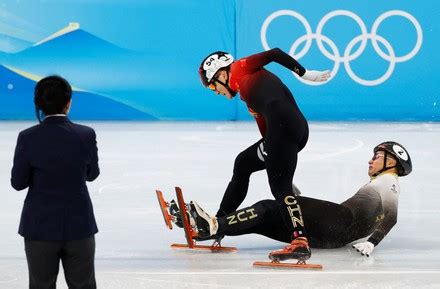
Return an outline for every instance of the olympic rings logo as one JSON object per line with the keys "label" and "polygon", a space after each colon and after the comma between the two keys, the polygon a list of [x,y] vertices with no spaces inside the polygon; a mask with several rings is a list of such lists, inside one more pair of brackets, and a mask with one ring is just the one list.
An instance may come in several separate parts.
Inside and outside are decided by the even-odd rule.
{"label": "olympic rings logo", "polygon": [[[339,69],[340,63],[343,63],[346,71],[353,80],[361,85],[370,86],[378,85],[384,82],[390,77],[394,70],[396,63],[408,61],[417,54],[421,47],[423,38],[422,30],[418,21],[410,14],[404,11],[398,10],[392,10],[381,14],[375,21],[369,34],[366,26],[359,16],[352,12],[347,10],[335,10],[325,15],[319,22],[315,33],[313,33],[310,25],[304,16],[297,12],[292,10],[280,10],[273,13],[267,17],[262,26],[260,35],[262,44],[265,50],[270,50],[266,35],[269,25],[277,18],[281,16],[290,16],[295,18],[301,22],[306,30],[306,34],[295,40],[290,48],[289,53],[291,56],[298,60],[304,56],[309,51],[313,39],[316,39],[317,44],[322,54],[329,59],[335,62],[331,72],[332,76],[327,82],[311,82],[303,79],[294,74],[300,81],[310,85],[321,85],[327,83],[335,76]],[[414,25],[417,35],[416,43],[413,49],[405,55],[401,56],[396,56],[393,48],[389,42],[376,33],[380,25],[387,17],[400,16],[406,18]],[[371,39],[373,47],[377,54],[385,60],[389,62],[388,68],[382,76],[373,80],[366,80],[361,78],[354,73],[350,66],[350,62],[356,59],[364,52],[368,39]],[[336,44],[329,38],[322,34],[323,27],[330,19],[337,16],[345,16],[353,19],[359,25],[361,34],[352,39],[345,48],[344,52],[342,56]],[[362,42],[356,51],[352,53],[353,48],[358,42]],[[323,46],[323,41],[331,48],[332,54]],[[303,49],[297,53],[296,51],[303,42],[305,42]],[[379,41],[386,49],[387,53],[382,50],[378,44]]]}

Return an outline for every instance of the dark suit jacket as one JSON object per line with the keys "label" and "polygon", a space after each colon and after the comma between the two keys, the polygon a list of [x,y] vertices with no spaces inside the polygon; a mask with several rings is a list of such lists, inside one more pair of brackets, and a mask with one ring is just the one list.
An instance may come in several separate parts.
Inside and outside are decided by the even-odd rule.
{"label": "dark suit jacket", "polygon": [[78,240],[92,236],[98,231],[88,190],[85,181],[93,181],[99,174],[96,135],[92,128],[72,123],[66,116],[53,116],[47,118],[41,123],[19,133],[11,176],[11,185],[17,190],[29,188],[24,204],[18,233],[29,240]]}

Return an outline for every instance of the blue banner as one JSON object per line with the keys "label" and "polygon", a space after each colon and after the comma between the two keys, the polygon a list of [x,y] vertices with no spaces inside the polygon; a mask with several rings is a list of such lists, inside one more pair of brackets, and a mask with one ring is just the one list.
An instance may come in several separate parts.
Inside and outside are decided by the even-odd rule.
{"label": "blue banner", "polygon": [[322,70],[331,69],[333,75],[329,82],[316,85],[303,81],[281,66],[271,63],[267,68],[277,74],[292,91],[305,114],[310,120],[398,120],[439,121],[440,117],[438,106],[440,91],[437,85],[440,77],[433,67],[439,63],[439,24],[440,6],[435,0],[407,1],[297,1],[287,0],[265,1],[238,0],[234,1],[194,0],[181,1],[169,0],[129,1],[73,1],[69,0],[23,1],[3,0],[0,13],[0,119],[34,119],[33,88],[36,81],[49,74],[58,74],[69,80],[74,88],[71,116],[75,119],[142,120],[243,120],[251,118],[244,104],[237,98],[230,101],[203,88],[198,78],[198,67],[202,59],[211,52],[219,50],[227,51],[239,58],[271,48],[278,47],[289,53],[308,69]]}

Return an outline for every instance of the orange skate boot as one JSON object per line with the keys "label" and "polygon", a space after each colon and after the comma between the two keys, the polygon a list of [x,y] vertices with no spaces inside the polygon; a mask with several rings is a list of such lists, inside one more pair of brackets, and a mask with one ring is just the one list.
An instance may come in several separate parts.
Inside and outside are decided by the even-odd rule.
{"label": "orange skate boot", "polygon": [[298,237],[292,241],[290,245],[287,246],[282,249],[273,251],[269,254],[269,258],[274,262],[277,262],[289,259],[297,259],[299,263],[303,263],[311,257],[311,251],[308,242],[307,238],[303,237]]}

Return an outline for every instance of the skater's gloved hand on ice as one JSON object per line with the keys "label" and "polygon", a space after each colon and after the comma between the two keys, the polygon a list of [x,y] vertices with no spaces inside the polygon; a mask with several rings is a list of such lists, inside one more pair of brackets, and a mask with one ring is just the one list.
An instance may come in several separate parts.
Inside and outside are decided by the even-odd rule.
{"label": "skater's gloved hand on ice", "polygon": [[303,76],[301,76],[303,79],[308,80],[314,82],[323,82],[328,80],[331,76],[331,72],[330,70],[322,71],[310,70],[306,70]]}
{"label": "skater's gloved hand on ice", "polygon": [[363,242],[352,245],[353,249],[354,248],[363,255],[365,255],[368,257],[370,256],[374,249],[374,244],[368,241],[364,242]]}

